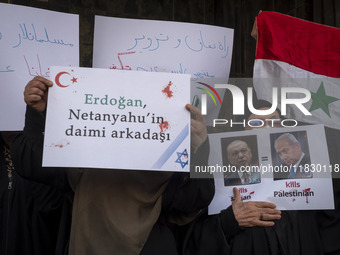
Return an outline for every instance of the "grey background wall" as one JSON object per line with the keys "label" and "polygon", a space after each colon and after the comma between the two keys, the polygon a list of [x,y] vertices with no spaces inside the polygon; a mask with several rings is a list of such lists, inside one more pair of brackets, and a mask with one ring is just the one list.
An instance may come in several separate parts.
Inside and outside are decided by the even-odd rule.
{"label": "grey background wall", "polygon": [[98,15],[118,17],[163,20],[187,22],[205,24],[216,25],[235,29],[233,55],[230,77],[251,77],[253,68],[256,42],[250,35],[255,18],[260,10],[275,11],[311,21],[332,26],[340,27],[340,0],[8,0],[6,1],[0,0],[0,2],[24,5],[57,11],[72,13],[80,15],[80,65],[83,67],[92,67],[92,52],[94,21],[94,15]]}

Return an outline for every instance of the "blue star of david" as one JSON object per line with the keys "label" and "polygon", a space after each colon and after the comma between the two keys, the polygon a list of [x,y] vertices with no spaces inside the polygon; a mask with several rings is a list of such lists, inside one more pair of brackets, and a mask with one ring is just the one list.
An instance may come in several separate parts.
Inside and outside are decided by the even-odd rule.
{"label": "blue star of david", "polygon": [[[188,154],[186,148],[182,153],[178,152],[176,152],[178,157],[175,162],[178,163],[180,163],[182,168],[183,169],[188,163]],[[183,161],[182,159],[183,157]]]}

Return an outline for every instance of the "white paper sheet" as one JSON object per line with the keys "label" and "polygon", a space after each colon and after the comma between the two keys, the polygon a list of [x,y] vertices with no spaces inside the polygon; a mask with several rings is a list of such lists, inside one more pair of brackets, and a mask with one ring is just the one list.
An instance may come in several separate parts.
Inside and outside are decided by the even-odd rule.
{"label": "white paper sheet", "polygon": [[76,167],[152,170],[179,171],[189,171],[190,163],[190,113],[184,108],[190,97],[190,76],[181,74],[157,73],[87,68],[51,67],[51,75],[54,85],[49,91],[44,144],[43,166]]}
{"label": "white paper sheet", "polygon": [[[214,173],[216,190],[214,198],[209,207],[209,214],[215,214],[231,205],[233,198],[233,187],[237,187],[241,194],[242,201],[266,201],[275,203],[278,209],[285,210],[297,210],[334,209],[334,204],[331,171],[339,171],[339,166],[330,165],[324,129],[323,125],[311,125],[289,128],[275,128],[247,131],[212,134],[209,135],[210,143],[210,152],[209,165]],[[290,133],[297,137],[303,152],[310,157],[310,163],[308,167],[311,169],[312,174],[311,178],[298,179],[289,179],[288,174],[282,175],[288,178],[282,179],[278,179],[279,174],[277,173],[280,169],[289,171],[289,168],[285,169],[284,165],[274,147],[274,142],[280,135],[286,133]],[[241,140],[247,143],[252,153],[252,165],[257,167],[260,172],[260,182],[246,185],[242,184],[227,186],[225,180],[228,175],[227,171],[230,164],[227,159],[226,147],[234,140]],[[235,169],[229,168],[231,172]]]}
{"label": "white paper sheet", "polygon": [[0,130],[22,130],[24,125],[25,104],[23,97],[24,88],[28,82],[36,76],[42,76],[48,78],[50,73],[49,67],[52,65],[79,66],[79,19],[78,15],[62,13],[16,5],[0,3],[0,79]]}

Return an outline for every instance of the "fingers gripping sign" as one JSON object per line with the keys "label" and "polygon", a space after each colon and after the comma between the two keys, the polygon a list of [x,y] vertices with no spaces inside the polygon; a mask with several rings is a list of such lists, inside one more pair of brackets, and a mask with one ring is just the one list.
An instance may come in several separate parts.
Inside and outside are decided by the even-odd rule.
{"label": "fingers gripping sign", "polygon": [[252,202],[254,201],[246,202],[242,202],[240,193],[238,189],[234,187],[233,190],[234,196],[235,198],[232,204],[232,208],[236,219],[241,227],[245,227],[262,226],[266,227],[267,226],[271,226],[275,225],[274,220],[279,220],[281,217],[281,211],[277,210],[275,204],[266,202]]}
{"label": "fingers gripping sign", "polygon": [[48,88],[52,86],[53,84],[51,81],[43,77],[38,76],[33,79],[29,81],[25,88],[24,93],[24,99],[27,105],[31,107],[40,112],[43,112],[46,108],[48,92]]}

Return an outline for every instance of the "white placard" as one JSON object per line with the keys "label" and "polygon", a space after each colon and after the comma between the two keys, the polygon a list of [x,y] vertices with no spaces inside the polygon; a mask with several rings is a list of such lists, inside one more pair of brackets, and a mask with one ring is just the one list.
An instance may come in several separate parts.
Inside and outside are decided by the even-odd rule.
{"label": "white placard", "polygon": [[93,67],[130,70],[153,72],[166,72],[190,74],[194,80],[201,78],[228,78],[230,70],[233,42],[233,29],[208,25],[176,22],[147,20],[128,19],[107,17],[95,16],[94,48],[93,57]]}
{"label": "white placard", "polygon": [[49,67],[52,65],[79,66],[79,19],[78,15],[56,12],[34,8],[8,4],[0,3],[0,45],[1,49],[0,56],[0,130],[22,130],[24,125],[25,104],[23,98],[23,93],[25,85],[36,76],[42,76],[48,78],[50,73]]}
{"label": "white placard", "polygon": [[[215,184],[216,189],[215,196],[209,207],[209,214],[215,214],[231,205],[233,198],[233,187],[237,187],[241,194],[242,201],[266,201],[275,203],[278,209],[283,210],[303,210],[326,209],[334,209],[334,204],[331,171],[339,171],[339,166],[330,165],[328,152],[323,125],[312,125],[288,128],[275,128],[247,131],[212,134],[209,135],[210,143],[210,152],[209,165],[211,172],[214,172]],[[301,151],[305,154],[301,160],[298,168],[305,169],[305,163],[311,171],[303,177],[289,178],[290,167],[285,165],[275,148],[274,143],[279,136],[288,133],[295,137],[300,145]],[[233,167],[228,159],[227,152],[227,146],[234,141],[242,141],[247,144],[252,154],[251,167],[242,170],[258,170],[260,175],[247,184],[242,184],[243,182],[238,177],[231,180],[230,175],[237,177],[237,167]]]}
{"label": "white placard", "polygon": [[190,99],[190,75],[99,69],[60,67],[51,67],[51,75],[54,85],[49,92],[44,145],[43,166],[125,169],[178,171],[189,171],[190,161],[190,113],[184,108]]}

